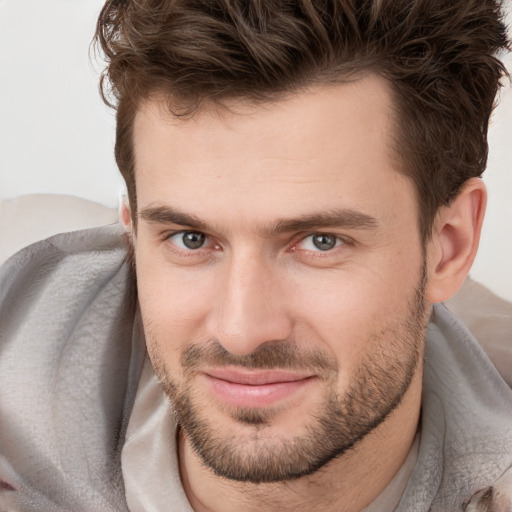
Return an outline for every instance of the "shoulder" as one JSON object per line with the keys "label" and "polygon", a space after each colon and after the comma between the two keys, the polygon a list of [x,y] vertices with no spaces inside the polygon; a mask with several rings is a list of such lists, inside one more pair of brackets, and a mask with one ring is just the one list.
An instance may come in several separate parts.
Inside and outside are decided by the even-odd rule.
{"label": "shoulder", "polygon": [[[60,504],[63,510],[82,510],[85,502],[100,510],[109,510],[116,488],[120,487],[119,472],[111,467],[116,459],[126,411],[132,371],[143,349],[135,345],[136,289],[122,228],[118,226],[107,226],[55,236],[27,247],[9,259],[0,270],[0,376],[2,427],[0,438],[0,478],[18,493],[20,502],[38,504],[21,510],[45,510],[50,504]],[[123,510],[124,493],[120,490],[117,510]]]}
{"label": "shoulder", "polygon": [[496,295],[481,284],[467,277],[463,286],[456,296],[449,300],[446,305],[462,322],[476,339],[508,385],[512,387],[512,303]]}
{"label": "shoulder", "polygon": [[[447,511],[464,510],[464,504],[470,502],[483,489],[489,496],[496,483],[500,480],[500,489],[506,484],[499,479],[512,467],[512,391],[466,326],[442,305],[436,305],[429,325],[424,362],[421,433],[418,461],[401,503],[401,510],[426,510]],[[420,507],[417,495],[419,488],[424,493]],[[471,511],[502,510],[493,508],[471,509]]]}
{"label": "shoulder", "polygon": [[41,334],[55,332],[59,325],[69,327],[69,322],[76,323],[81,312],[91,301],[97,303],[107,291],[129,283],[130,269],[127,260],[127,250],[122,229],[115,225],[60,234],[28,246],[10,258],[0,269],[0,342],[5,344],[7,336],[10,340],[16,333],[21,334],[32,326]]}

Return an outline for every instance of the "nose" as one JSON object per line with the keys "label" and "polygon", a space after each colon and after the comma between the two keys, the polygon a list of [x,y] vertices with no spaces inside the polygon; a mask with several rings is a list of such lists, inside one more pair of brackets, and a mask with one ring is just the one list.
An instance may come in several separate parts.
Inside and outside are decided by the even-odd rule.
{"label": "nose", "polygon": [[281,341],[289,338],[292,330],[292,320],[287,310],[286,297],[283,291],[283,276],[279,275],[279,269],[272,269],[272,265],[254,257],[248,256],[244,258],[232,259],[223,272],[218,288],[219,292],[209,319],[209,330],[211,335],[220,342],[223,347],[232,354],[245,355],[252,353],[262,344],[269,341]]}

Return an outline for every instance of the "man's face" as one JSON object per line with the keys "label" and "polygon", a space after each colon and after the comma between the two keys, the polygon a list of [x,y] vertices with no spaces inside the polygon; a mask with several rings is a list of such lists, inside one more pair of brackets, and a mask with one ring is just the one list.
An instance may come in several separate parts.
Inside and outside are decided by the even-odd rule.
{"label": "man's face", "polygon": [[158,101],[145,103],[136,116],[134,135],[138,212],[135,251],[139,296],[149,355],[162,385],[174,405],[182,431],[195,450],[216,473],[236,480],[277,481],[311,473],[348,449],[383,422],[400,401],[418,367],[423,342],[426,311],[423,295],[425,276],[423,251],[417,226],[417,208],[413,184],[399,172],[390,147],[393,128],[389,90],[383,79],[368,77],[350,84],[315,88],[270,105],[232,104],[232,110],[205,108],[189,120],[174,120]]}

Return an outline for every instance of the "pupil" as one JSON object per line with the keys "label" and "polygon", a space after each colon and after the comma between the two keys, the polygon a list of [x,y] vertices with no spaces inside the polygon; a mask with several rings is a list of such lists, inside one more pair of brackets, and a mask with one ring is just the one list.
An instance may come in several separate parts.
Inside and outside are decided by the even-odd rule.
{"label": "pupil", "polygon": [[329,250],[335,247],[336,243],[336,237],[326,234],[317,234],[313,236],[313,243],[315,247],[323,251]]}
{"label": "pupil", "polygon": [[197,249],[203,246],[205,239],[205,235],[201,233],[195,232],[185,232],[183,235],[183,242],[186,247],[190,249]]}

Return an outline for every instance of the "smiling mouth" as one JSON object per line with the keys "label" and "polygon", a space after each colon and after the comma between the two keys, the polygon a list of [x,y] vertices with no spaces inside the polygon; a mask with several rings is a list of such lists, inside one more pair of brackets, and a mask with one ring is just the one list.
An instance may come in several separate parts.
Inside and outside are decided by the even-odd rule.
{"label": "smiling mouth", "polygon": [[221,368],[208,370],[203,373],[212,392],[220,401],[236,407],[249,408],[256,408],[267,407],[294,395],[311,383],[315,379],[314,375],[298,372],[279,370],[248,370],[236,368]]}

